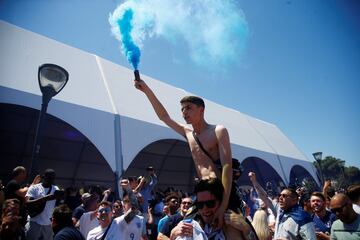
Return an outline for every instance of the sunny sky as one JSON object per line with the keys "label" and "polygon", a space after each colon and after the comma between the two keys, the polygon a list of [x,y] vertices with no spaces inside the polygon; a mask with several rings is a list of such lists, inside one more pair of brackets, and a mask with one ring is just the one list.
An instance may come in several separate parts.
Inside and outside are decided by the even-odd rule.
{"label": "sunny sky", "polygon": [[[224,19],[208,18],[204,15],[205,22],[225,31],[230,31],[239,26],[237,14],[242,16],[248,29],[248,36],[245,43],[241,40],[243,36],[230,34],[228,41],[222,41],[210,35],[209,40],[212,47],[222,53],[218,58],[236,53],[232,61],[218,63],[212,59],[201,63],[194,61],[194,45],[190,41],[198,39],[200,29],[207,33],[210,26],[200,25],[189,27],[185,24],[192,24],[192,19],[181,19],[179,9],[172,9],[170,4],[156,4],[151,7],[157,10],[165,6],[171,23],[176,22],[183,31],[173,35],[171,39],[161,36],[154,36],[143,41],[139,68],[142,73],[267,122],[273,123],[312,161],[312,152],[322,151],[324,156],[332,156],[346,160],[346,166],[356,166],[360,168],[360,85],[360,17],[358,13],[360,9],[360,2],[356,0],[282,0],[264,1],[240,0],[234,2],[230,9],[220,9],[228,16],[236,16]],[[74,0],[70,1],[50,0],[0,0],[0,19],[72,46],[97,55],[124,66],[131,67],[120,51],[120,43],[112,36],[108,17],[123,0]],[[209,11],[216,13],[219,6],[211,3],[219,1],[208,0]],[[233,51],[238,45],[229,47],[229,43],[244,44],[240,50]]]}

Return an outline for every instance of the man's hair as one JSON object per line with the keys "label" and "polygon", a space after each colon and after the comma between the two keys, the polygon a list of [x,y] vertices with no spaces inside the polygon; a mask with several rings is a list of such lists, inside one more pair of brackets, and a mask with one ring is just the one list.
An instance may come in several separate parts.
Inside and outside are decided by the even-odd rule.
{"label": "man's hair", "polygon": [[195,187],[194,192],[196,194],[200,192],[208,191],[212,194],[214,195],[217,200],[222,201],[223,197],[224,188],[223,187],[221,180],[217,178],[212,178],[208,179],[200,180]]}
{"label": "man's hair", "polygon": [[282,189],[285,190],[286,190],[290,192],[292,197],[293,197],[296,198],[294,197],[298,198],[299,196],[297,193],[295,188],[288,187],[286,188]]}
{"label": "man's hair", "polygon": [[12,176],[15,177],[16,177],[20,174],[24,172],[26,172],[26,171],[25,167],[21,166],[18,166],[14,168],[12,172]]}
{"label": "man's hair", "polygon": [[198,106],[205,108],[205,104],[202,98],[195,96],[186,96],[184,97],[180,100],[180,102],[181,104],[186,103],[192,103]]}
{"label": "man's hair", "polygon": [[58,226],[61,227],[72,226],[73,222],[72,221],[72,212],[70,208],[65,204],[62,204],[54,208],[54,210],[52,216]]}
{"label": "man's hair", "polygon": [[357,202],[360,197],[360,184],[355,185],[349,186],[346,192],[347,196],[349,197],[352,202]]}
{"label": "man's hair", "polygon": [[176,199],[179,203],[180,198],[179,200],[179,195],[175,192],[171,192],[166,196],[165,201],[165,203],[167,203],[172,199]]}
{"label": "man's hair", "polygon": [[315,196],[321,198],[325,203],[326,199],[323,193],[321,192],[314,192],[310,195],[313,196]]}
{"label": "man's hair", "polygon": [[300,197],[299,201],[299,205],[303,207],[304,207],[305,203],[309,201],[311,197],[310,193],[307,192],[305,193]]}
{"label": "man's hair", "polygon": [[99,207],[103,205],[103,206],[110,207],[112,210],[112,204],[108,201],[103,201],[99,203]]}

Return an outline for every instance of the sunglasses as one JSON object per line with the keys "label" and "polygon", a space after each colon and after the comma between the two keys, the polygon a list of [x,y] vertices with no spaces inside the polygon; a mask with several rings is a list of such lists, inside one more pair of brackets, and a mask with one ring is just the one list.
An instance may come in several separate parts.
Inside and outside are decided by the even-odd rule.
{"label": "sunglasses", "polygon": [[205,208],[203,207],[206,206],[208,208],[214,208],[216,204],[216,201],[214,200],[209,200],[207,201],[199,201],[195,202],[195,206],[199,209]]}
{"label": "sunglasses", "polygon": [[348,203],[346,201],[346,203],[341,206],[342,207],[330,209],[332,213],[336,214],[337,213],[342,213],[344,208]]}
{"label": "sunglasses", "polygon": [[103,209],[99,209],[98,212],[101,214],[106,213],[106,214],[111,212],[111,209],[109,208],[101,208]]}
{"label": "sunglasses", "polygon": [[193,202],[182,201],[181,204],[186,205],[191,205],[192,203]]}

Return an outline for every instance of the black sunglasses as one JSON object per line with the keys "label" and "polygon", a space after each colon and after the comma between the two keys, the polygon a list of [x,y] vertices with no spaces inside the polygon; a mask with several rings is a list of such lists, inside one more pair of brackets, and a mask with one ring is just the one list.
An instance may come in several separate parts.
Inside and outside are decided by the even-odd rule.
{"label": "black sunglasses", "polygon": [[342,213],[342,212],[344,208],[348,203],[346,201],[346,203],[341,206],[342,207],[330,209],[332,213],[336,214],[337,213]]}
{"label": "black sunglasses", "polygon": [[209,200],[207,201],[197,201],[195,202],[195,206],[199,209],[200,209],[204,208],[205,204],[207,208],[214,208],[216,204],[216,201],[214,200]]}

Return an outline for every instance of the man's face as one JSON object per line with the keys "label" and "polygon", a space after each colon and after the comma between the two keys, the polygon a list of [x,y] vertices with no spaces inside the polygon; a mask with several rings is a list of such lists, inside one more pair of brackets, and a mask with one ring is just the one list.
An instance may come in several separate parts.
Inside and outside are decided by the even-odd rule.
{"label": "man's face", "polygon": [[187,197],[185,198],[183,198],[180,205],[180,209],[183,214],[186,214],[187,210],[189,209],[192,204],[192,199]]}
{"label": "man's face", "polygon": [[342,222],[347,223],[349,222],[349,216],[351,216],[352,206],[351,202],[342,199],[340,200],[336,200],[338,201],[331,200],[330,205],[330,209],[335,215],[336,213],[336,217],[342,221]]}
{"label": "man's face", "polygon": [[311,196],[310,202],[311,204],[311,210],[312,208],[313,212],[318,213],[324,210],[325,208],[325,202],[319,197],[315,196]]}
{"label": "man's face", "polygon": [[169,210],[171,214],[173,214],[178,210],[179,206],[178,199],[174,198],[172,198],[172,200],[171,198],[167,204],[169,206]]}
{"label": "man's face", "polygon": [[203,220],[206,224],[210,224],[213,222],[215,213],[219,207],[220,203],[220,201],[216,199],[214,195],[208,191],[203,191],[205,192],[198,192],[197,195],[196,205],[201,216]]}
{"label": "man's face", "polygon": [[297,201],[298,201],[297,197],[293,195],[290,191],[285,189],[285,190],[282,191],[279,197],[279,205],[282,210],[287,210],[296,205]]}
{"label": "man's face", "polygon": [[100,205],[97,212],[97,217],[100,222],[110,222],[112,215],[112,208],[111,210],[110,206],[104,205]]}
{"label": "man's face", "polygon": [[189,102],[186,102],[181,104],[181,109],[183,116],[183,117],[187,124],[191,124],[200,120],[203,115],[204,109],[205,108],[201,107]]}
{"label": "man's face", "polygon": [[123,200],[122,199],[122,203],[124,210],[124,212],[127,212],[131,207],[131,205],[130,200],[128,196],[125,196]]}

